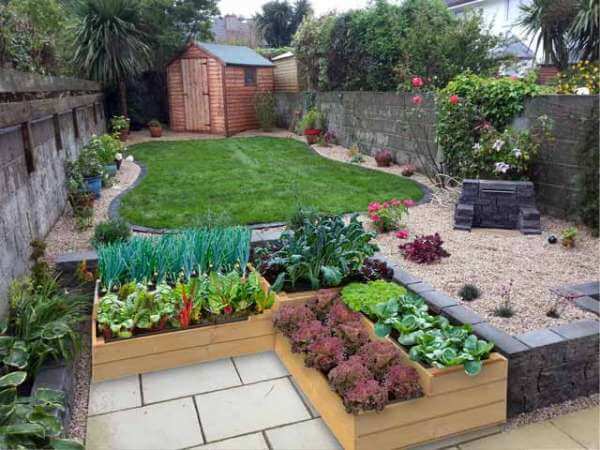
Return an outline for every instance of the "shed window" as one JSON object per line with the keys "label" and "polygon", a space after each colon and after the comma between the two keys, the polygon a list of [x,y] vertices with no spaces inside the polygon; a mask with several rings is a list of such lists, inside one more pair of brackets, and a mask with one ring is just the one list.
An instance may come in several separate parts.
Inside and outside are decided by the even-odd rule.
{"label": "shed window", "polygon": [[248,68],[244,68],[244,82],[245,86],[255,86],[256,84],[256,68],[252,67]]}

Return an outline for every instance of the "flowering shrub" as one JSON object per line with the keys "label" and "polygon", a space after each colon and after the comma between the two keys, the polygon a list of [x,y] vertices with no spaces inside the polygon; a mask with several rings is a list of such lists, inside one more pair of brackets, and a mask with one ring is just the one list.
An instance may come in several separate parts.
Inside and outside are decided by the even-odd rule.
{"label": "flowering shrub", "polygon": [[408,163],[401,165],[400,170],[402,176],[408,177],[412,176],[416,172],[416,168],[413,164],[409,163]]}
{"label": "flowering shrub", "polygon": [[600,64],[597,62],[592,62],[585,60],[579,62],[564,72],[557,74],[557,92],[561,94],[585,94],[587,95],[600,93]]}
{"label": "flowering shrub", "polygon": [[393,365],[384,377],[383,382],[383,386],[387,389],[390,400],[406,400],[419,397],[422,395],[422,391],[419,381],[418,374],[414,368],[401,365]]}
{"label": "flowering shrub", "polygon": [[334,335],[338,337],[343,341],[347,354],[353,355],[363,346],[369,342],[369,334],[361,320],[352,322],[342,323],[333,328]]}
{"label": "flowering shrub", "polygon": [[328,378],[331,386],[338,394],[343,395],[347,392],[355,387],[358,383],[373,379],[373,376],[363,363],[360,357],[356,356],[352,356],[347,360],[342,362],[328,373]]}
{"label": "flowering shrub", "polygon": [[386,262],[376,259],[366,259],[363,264],[359,272],[359,275],[362,281],[366,282],[371,281],[383,279],[384,280],[391,280],[394,272],[393,269],[388,266]]}
{"label": "flowering shrub", "polygon": [[393,160],[393,156],[390,150],[386,149],[383,149],[376,152],[374,158],[377,164],[377,166],[382,167],[388,167],[392,164]]}
{"label": "flowering shrub", "polygon": [[320,339],[330,336],[331,330],[325,326],[318,320],[304,321],[299,325],[298,330],[291,336],[292,350],[295,353],[303,352],[307,350],[308,346]]}
{"label": "flowering shrub", "polygon": [[310,309],[303,305],[284,305],[277,310],[274,316],[274,326],[286,336],[290,337],[298,330],[302,323],[310,321],[316,318],[314,314]]}
{"label": "flowering shrub", "polygon": [[360,321],[362,316],[358,313],[351,310],[341,301],[337,300],[333,304],[330,310],[327,320],[328,325],[332,327],[336,327],[338,325],[343,323]]}
{"label": "flowering shrub", "polygon": [[389,369],[393,366],[401,363],[400,353],[397,347],[390,342],[384,341],[371,341],[366,345],[362,346],[357,354],[362,360],[365,365],[374,375],[377,380],[382,380]]}
{"label": "flowering shrub", "polygon": [[411,261],[421,264],[430,264],[440,260],[441,258],[451,256],[446,250],[442,248],[443,241],[438,233],[433,234],[435,235],[422,236],[418,237],[412,242],[400,245],[400,249],[403,253],[405,258]]}
{"label": "flowering shrub", "polygon": [[405,229],[404,230],[400,230],[395,233],[395,236],[399,239],[407,239],[409,235],[409,231]]}
{"label": "flowering shrub", "polygon": [[382,203],[377,202],[373,202],[368,205],[368,213],[369,217],[379,232],[387,232],[395,230],[402,226],[402,219],[408,212],[407,208],[414,205],[414,201],[411,199],[406,199],[402,201],[397,199],[393,199]]}
{"label": "flowering shrub", "polygon": [[347,411],[347,412],[355,414],[361,411],[367,411],[372,410],[379,411],[383,410],[388,400],[388,395],[387,390],[374,379],[367,380],[358,382],[355,387],[346,392],[346,393],[343,397],[344,405]]}
{"label": "flowering shrub", "polygon": [[308,346],[305,361],[306,367],[314,367],[326,373],[339,364],[344,360],[344,345],[342,339],[335,337],[326,337],[319,339]]}

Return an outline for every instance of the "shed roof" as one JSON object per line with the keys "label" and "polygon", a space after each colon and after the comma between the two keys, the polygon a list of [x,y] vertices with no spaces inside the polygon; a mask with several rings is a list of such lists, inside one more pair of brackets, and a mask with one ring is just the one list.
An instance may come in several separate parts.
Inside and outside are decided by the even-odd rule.
{"label": "shed roof", "polygon": [[196,42],[195,45],[205,50],[209,53],[220,59],[224,64],[229,65],[257,66],[264,67],[272,67],[273,65],[269,60],[263,57],[253,50],[247,47],[220,44]]}
{"label": "shed roof", "polygon": [[293,57],[295,56],[293,52],[289,51],[272,58],[272,61],[275,61],[288,58]]}

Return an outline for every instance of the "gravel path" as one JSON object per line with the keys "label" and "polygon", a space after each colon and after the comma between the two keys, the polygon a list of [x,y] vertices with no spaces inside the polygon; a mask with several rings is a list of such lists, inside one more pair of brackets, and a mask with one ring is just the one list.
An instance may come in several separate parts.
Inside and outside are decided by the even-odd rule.
{"label": "gravel path", "polygon": [[91,360],[90,349],[91,345],[90,338],[90,324],[88,321],[84,326],[86,331],[81,331],[82,345],[81,350],[73,366],[73,396],[71,406],[71,416],[67,429],[69,437],[77,439],[83,442],[86,436],[87,418],[90,385],[91,379]]}

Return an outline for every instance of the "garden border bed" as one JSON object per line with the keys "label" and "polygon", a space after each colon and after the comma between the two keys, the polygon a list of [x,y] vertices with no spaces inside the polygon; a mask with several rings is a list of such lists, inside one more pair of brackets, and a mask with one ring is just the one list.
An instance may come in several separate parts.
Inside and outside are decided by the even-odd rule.
{"label": "garden border bed", "polygon": [[[461,366],[442,369],[427,368],[409,359],[405,351],[399,346],[404,362],[414,367],[419,374],[424,396],[416,399],[387,404],[383,412],[363,412],[357,415],[348,414],[345,410],[340,397],[332,391],[324,375],[313,368],[307,368],[301,355],[292,352],[289,340],[280,333],[275,334],[275,351],[302,390],[320,413],[323,419],[346,450],[377,449],[393,449],[425,444],[497,426],[506,421],[506,398],[508,361],[495,352],[484,362],[482,372],[475,377],[470,377],[463,372]],[[279,303],[304,303],[315,296],[316,291],[289,294],[280,294]],[[367,318],[363,317],[373,336],[372,324]]]}
{"label": "garden border bed", "polygon": [[[238,356],[273,350],[275,333],[272,324],[272,315],[278,304],[278,297],[271,309],[259,314],[252,315],[246,320],[156,333],[106,342],[102,336],[98,336],[96,318],[99,299],[99,285],[97,281],[94,297],[94,304],[91,323],[92,355],[92,381],[96,382],[119,378],[126,376],[173,368],[227,357]],[[262,286],[265,290],[269,288],[268,282],[261,277]]]}

